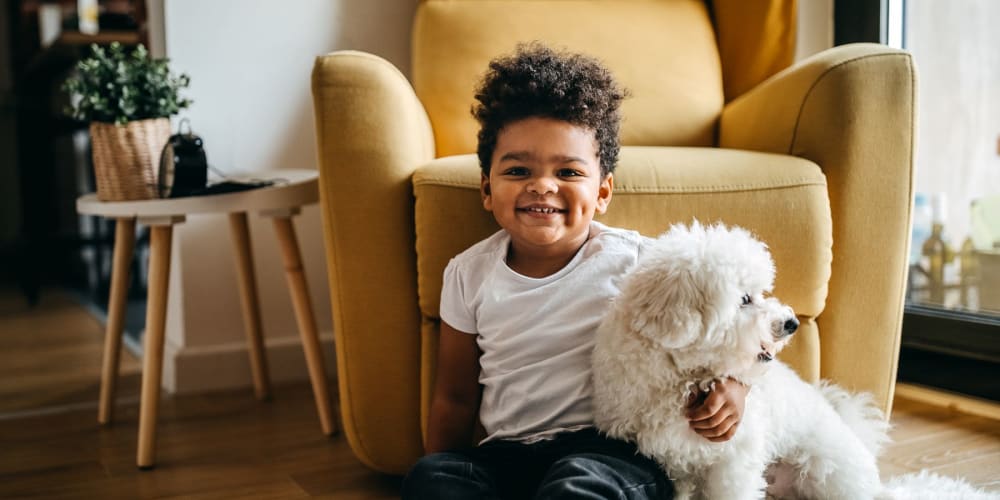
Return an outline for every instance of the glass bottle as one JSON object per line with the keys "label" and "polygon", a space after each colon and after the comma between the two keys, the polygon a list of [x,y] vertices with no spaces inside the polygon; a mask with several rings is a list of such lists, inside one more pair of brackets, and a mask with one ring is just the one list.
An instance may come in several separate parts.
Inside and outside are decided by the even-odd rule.
{"label": "glass bottle", "polygon": [[912,228],[911,235],[911,250],[909,258],[910,266],[919,264],[921,255],[921,249],[923,244],[930,235],[932,226],[933,218],[932,208],[929,197],[923,193],[916,193],[914,201],[914,207]]}
{"label": "glass bottle", "polygon": [[945,265],[951,263],[954,259],[954,253],[944,239],[943,233],[944,205],[944,197],[942,193],[938,193],[932,201],[933,213],[933,222],[930,236],[924,242],[921,253],[927,260],[927,269],[929,294],[928,302],[937,305],[944,305],[945,290],[944,275]]}
{"label": "glass bottle", "polygon": [[973,240],[971,236],[966,238],[961,247],[959,253],[959,257],[961,288],[961,303],[966,309],[973,310],[978,309],[978,300],[974,300],[977,283],[978,273],[978,264]]}

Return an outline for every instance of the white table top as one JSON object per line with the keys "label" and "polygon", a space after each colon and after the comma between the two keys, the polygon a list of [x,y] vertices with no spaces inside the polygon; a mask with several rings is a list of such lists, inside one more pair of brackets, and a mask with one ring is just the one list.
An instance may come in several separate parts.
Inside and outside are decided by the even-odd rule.
{"label": "white table top", "polygon": [[176,198],[110,202],[98,200],[96,193],[84,195],[76,200],[77,213],[110,217],[167,217],[182,216],[199,213],[222,213],[270,211],[296,208],[318,202],[318,172],[314,170],[294,169],[283,169],[259,173],[254,179],[283,180],[272,186],[231,193]]}

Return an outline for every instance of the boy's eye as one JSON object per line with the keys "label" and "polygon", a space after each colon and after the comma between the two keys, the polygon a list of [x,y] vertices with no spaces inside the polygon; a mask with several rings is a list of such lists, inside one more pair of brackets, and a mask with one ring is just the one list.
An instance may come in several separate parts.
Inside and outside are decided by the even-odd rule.
{"label": "boy's eye", "polygon": [[524,167],[512,167],[504,170],[504,175],[515,176],[523,176],[528,175],[528,169]]}
{"label": "boy's eye", "polygon": [[577,171],[573,169],[565,168],[567,169],[560,169],[557,174],[561,177],[566,177],[581,176],[580,172]]}
{"label": "boy's eye", "polygon": [[752,297],[748,294],[744,294],[742,297],[741,302],[741,306],[747,306],[751,304],[752,304]]}

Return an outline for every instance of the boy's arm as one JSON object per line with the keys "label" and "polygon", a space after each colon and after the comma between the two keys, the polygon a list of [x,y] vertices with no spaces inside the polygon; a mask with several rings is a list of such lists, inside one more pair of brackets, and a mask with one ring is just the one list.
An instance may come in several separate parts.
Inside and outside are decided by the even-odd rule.
{"label": "boy's arm", "polygon": [[725,378],[716,382],[713,390],[695,399],[688,411],[688,416],[691,428],[700,435],[713,442],[722,442],[727,441],[733,437],[742,418],[749,387],[731,378]]}
{"label": "boy's arm", "polygon": [[428,439],[425,447],[428,454],[438,452],[468,448],[472,442],[473,434],[478,418],[479,395],[480,353],[476,340],[478,336],[458,331],[443,321],[441,323],[436,377],[430,410],[428,426]]}

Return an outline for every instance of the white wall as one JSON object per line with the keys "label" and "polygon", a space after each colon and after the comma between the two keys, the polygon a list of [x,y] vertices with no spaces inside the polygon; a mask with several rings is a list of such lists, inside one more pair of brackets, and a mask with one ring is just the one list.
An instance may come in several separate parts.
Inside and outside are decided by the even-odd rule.
{"label": "white wall", "polygon": [[[280,168],[316,168],[315,141],[310,89],[310,74],[315,56],[339,49],[363,50],[384,57],[409,73],[410,26],[417,0],[197,0],[162,0],[164,50],[174,70],[191,76],[191,86],[186,94],[195,104],[179,116],[189,118],[194,132],[203,138],[210,165],[230,174],[249,174],[261,177],[280,177]],[[167,389],[183,392],[250,384],[227,218],[223,216],[193,216],[175,229],[164,382]],[[304,378],[306,373],[298,346],[296,325],[284,278],[280,255],[269,220],[251,217],[251,229],[264,331],[271,353],[272,379]],[[332,339],[331,315],[318,207],[311,206],[295,222],[320,334]],[[326,360],[329,369],[334,362],[329,348]],[[160,0],[150,0],[152,11]]]}
{"label": "white wall", "polygon": [[795,59],[797,61],[827,49],[833,46],[834,33],[833,22],[833,0],[799,0],[797,16],[798,22]]}

